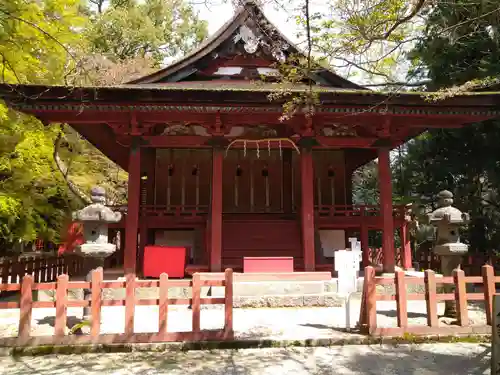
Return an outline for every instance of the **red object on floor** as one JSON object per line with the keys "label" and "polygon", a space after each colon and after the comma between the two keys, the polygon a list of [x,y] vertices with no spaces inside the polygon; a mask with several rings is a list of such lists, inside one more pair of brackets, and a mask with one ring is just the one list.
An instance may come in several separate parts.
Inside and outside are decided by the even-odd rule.
{"label": "red object on floor", "polygon": [[287,273],[294,272],[294,266],[293,257],[243,257],[243,272],[246,273],[250,272],[259,273],[278,273],[283,272]]}
{"label": "red object on floor", "polygon": [[83,228],[81,223],[75,222],[69,222],[67,226],[64,229],[61,236],[63,240],[58,249],[58,255],[61,255],[65,253],[73,253],[76,247],[84,243],[83,232]]}
{"label": "red object on floor", "polygon": [[162,272],[168,274],[169,278],[184,278],[186,259],[186,253],[187,249],[183,247],[150,246],[146,246],[144,250],[144,265],[143,269],[144,277],[152,277],[159,278]]}

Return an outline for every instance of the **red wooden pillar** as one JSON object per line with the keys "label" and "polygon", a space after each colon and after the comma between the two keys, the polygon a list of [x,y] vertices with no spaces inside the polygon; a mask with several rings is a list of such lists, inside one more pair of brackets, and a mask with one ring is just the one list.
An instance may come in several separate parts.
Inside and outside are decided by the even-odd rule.
{"label": "red wooden pillar", "polygon": [[313,171],[313,160],[311,150],[303,149],[300,156],[301,164],[301,217],[302,239],[303,252],[305,271],[315,271],[315,251],[314,228],[314,194]]}
{"label": "red wooden pillar", "polygon": [[141,152],[140,147],[135,139],[133,139],[130,151],[128,173],[128,202],[125,229],[124,269],[126,273],[136,273],[137,240],[137,237],[139,221],[139,216],[141,193]]}
{"label": "red wooden pillar", "polygon": [[[148,148],[141,151],[141,183],[140,181],[141,188],[140,207],[144,207],[146,205],[154,205],[154,200],[156,152],[155,148]],[[148,236],[149,232],[147,217],[147,213],[143,210],[139,210],[140,219],[139,224],[138,254],[137,258],[139,263],[136,271],[141,274],[143,270],[144,256],[145,247],[149,244],[149,240]]]}
{"label": "red wooden pillar", "polygon": [[220,272],[222,268],[221,260],[222,244],[222,219],[223,197],[222,190],[223,168],[223,151],[218,149],[214,149],[212,159],[212,190],[211,203],[210,244],[210,270],[213,272]]}
{"label": "red wooden pillar", "polygon": [[287,213],[291,213],[293,210],[292,203],[292,183],[293,185],[292,176],[292,165],[293,157],[291,149],[284,149],[282,152],[283,156],[282,167],[283,168],[282,175],[282,200],[283,204],[282,208],[283,212]]}
{"label": "red wooden pillar", "polygon": [[392,188],[390,164],[390,149],[385,147],[378,149],[378,164],[379,180],[380,202],[380,210],[382,221],[382,236],[383,264],[383,272],[388,273],[393,273],[395,270],[394,235],[393,211],[392,194]]}
{"label": "red wooden pillar", "polygon": [[360,243],[361,241],[362,259],[362,264],[363,268],[364,268],[370,265],[370,257],[369,242],[368,244],[369,239],[369,235],[368,228],[365,223],[362,223],[360,230],[361,238]]}
{"label": "red wooden pillar", "polygon": [[411,247],[410,242],[408,231],[408,224],[406,220],[405,220],[402,225],[400,229],[401,251],[402,263],[402,267],[406,270],[412,269]]}

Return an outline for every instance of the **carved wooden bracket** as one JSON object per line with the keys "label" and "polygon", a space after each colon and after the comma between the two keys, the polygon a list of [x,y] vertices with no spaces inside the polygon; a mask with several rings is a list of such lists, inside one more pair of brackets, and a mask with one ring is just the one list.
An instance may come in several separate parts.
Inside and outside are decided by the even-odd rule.
{"label": "carved wooden bracket", "polygon": [[374,132],[378,138],[389,138],[391,135],[391,118],[387,116],[384,116],[381,120],[381,121],[377,123],[374,129]]}

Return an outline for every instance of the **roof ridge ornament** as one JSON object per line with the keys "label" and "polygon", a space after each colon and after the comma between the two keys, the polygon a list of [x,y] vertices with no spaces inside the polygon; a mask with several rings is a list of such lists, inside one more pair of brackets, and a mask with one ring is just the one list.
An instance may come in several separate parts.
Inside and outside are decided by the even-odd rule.
{"label": "roof ridge ornament", "polygon": [[274,58],[280,62],[284,62],[286,60],[285,51],[290,47],[286,42],[282,42],[278,37],[278,40],[273,40],[273,35],[266,35],[266,26],[261,24],[258,18],[252,13],[250,13],[250,18],[246,20],[244,24],[239,27],[236,35],[234,36],[233,41],[235,43],[242,41],[244,50],[250,54],[256,53],[260,47],[271,54]]}

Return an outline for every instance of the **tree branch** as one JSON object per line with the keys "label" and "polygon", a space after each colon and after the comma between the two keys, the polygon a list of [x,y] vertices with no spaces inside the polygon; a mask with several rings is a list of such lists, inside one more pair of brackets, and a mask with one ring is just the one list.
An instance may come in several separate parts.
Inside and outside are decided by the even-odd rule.
{"label": "tree branch", "polygon": [[60,130],[54,143],[54,147],[53,158],[58,169],[61,173],[70,191],[84,204],[90,204],[91,202],[90,198],[87,197],[75,184],[71,182],[68,175],[69,173],[69,168],[62,160],[59,154],[59,152],[64,133],[63,129],[63,125],[60,125]]}
{"label": "tree branch", "polygon": [[407,82],[389,82],[377,84],[367,84],[363,86],[367,87],[376,87],[393,86],[414,87],[418,87],[426,85],[432,82],[431,80],[424,80],[426,81],[421,81],[413,83]]}
{"label": "tree branch", "polygon": [[6,11],[2,9],[0,9],[0,13],[2,13],[9,17],[18,21],[26,24],[32,27],[40,32],[50,39],[52,40],[62,48],[63,48],[68,55],[76,61],[76,58],[72,52],[63,44],[56,38],[46,31],[41,28],[35,24],[29,21],[16,16],[11,13]]}
{"label": "tree branch", "polygon": [[396,21],[382,37],[384,40],[390,37],[391,34],[401,25],[409,21],[418,14],[419,11],[423,8],[426,3],[426,0],[418,0],[413,9],[408,15]]}

